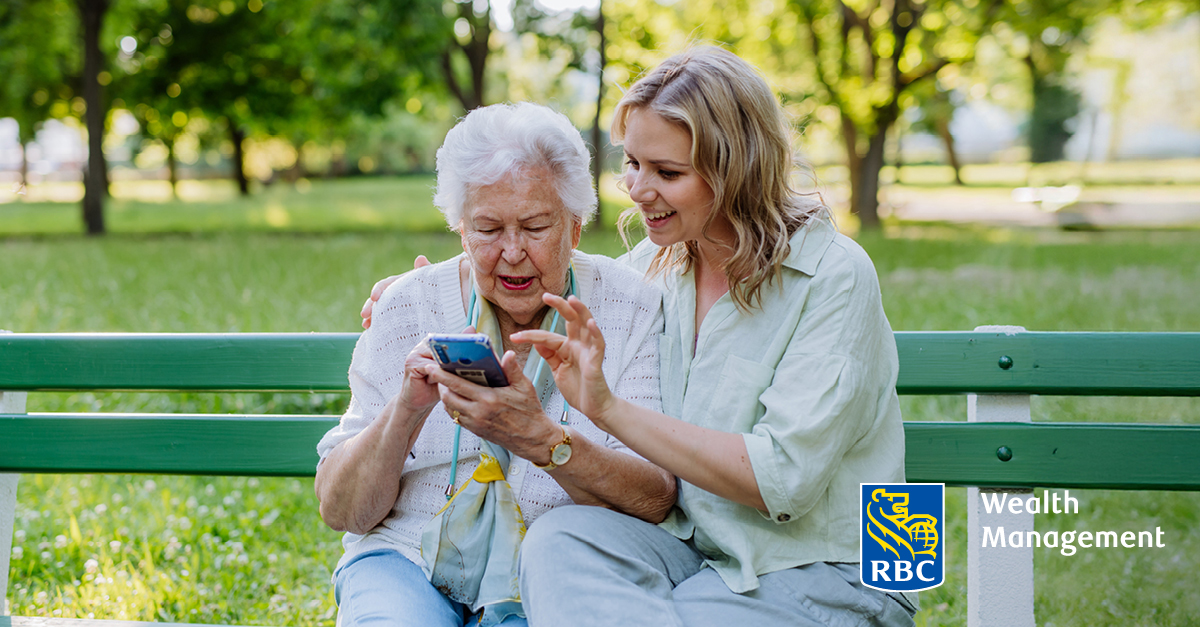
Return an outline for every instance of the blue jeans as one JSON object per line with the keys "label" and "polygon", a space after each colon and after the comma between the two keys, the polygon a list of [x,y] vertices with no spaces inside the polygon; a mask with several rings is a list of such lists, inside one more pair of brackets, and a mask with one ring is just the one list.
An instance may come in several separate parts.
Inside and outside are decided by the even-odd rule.
{"label": "blue jeans", "polygon": [[861,585],[858,564],[817,563],[760,575],[758,589],[742,594],[732,592],[713,569],[704,567],[703,557],[692,547],[656,525],[598,507],[565,506],[551,510],[534,523],[523,541],[520,566],[520,586],[524,608],[531,625],[585,627],[610,625],[668,627],[727,627],[731,625],[785,625],[811,627],[912,627],[912,611],[886,593]]}
{"label": "blue jeans", "polygon": [[[339,608],[339,624],[343,627],[366,625],[413,627],[462,627],[478,622],[478,616],[471,614],[470,608],[447,597],[431,585],[421,568],[396,551],[390,550],[375,550],[358,555],[335,572],[335,595]],[[505,627],[526,627],[526,619],[510,616],[499,624]]]}

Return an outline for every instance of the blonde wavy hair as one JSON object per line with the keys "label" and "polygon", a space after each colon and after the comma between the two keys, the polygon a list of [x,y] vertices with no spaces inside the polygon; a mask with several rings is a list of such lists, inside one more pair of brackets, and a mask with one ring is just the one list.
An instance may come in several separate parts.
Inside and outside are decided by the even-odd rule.
{"label": "blonde wavy hair", "polygon": [[[713,209],[704,227],[705,238],[717,216],[725,216],[737,232],[733,254],[724,269],[735,304],[745,311],[761,304],[762,289],[778,275],[790,250],[789,239],[799,228],[818,215],[829,213],[819,195],[800,194],[793,186],[791,177],[801,165],[792,150],[792,132],[788,118],[765,79],[748,63],[725,49],[707,46],[695,48],[673,56],[639,79],[624,95],[617,106],[610,133],[615,145],[623,143],[629,114],[635,110],[648,109],[688,131],[691,137],[691,165],[715,193]],[[697,243],[690,240],[659,249],[649,267],[652,274],[675,268],[687,273],[699,259]],[[629,243],[629,229],[640,220],[636,205],[622,212],[619,222],[623,238]]]}

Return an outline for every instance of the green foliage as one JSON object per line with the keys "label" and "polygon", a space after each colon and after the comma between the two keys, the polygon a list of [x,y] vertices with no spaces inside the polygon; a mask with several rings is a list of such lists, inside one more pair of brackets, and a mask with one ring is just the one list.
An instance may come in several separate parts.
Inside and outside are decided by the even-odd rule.
{"label": "green foliage", "polygon": [[1041,80],[1034,90],[1034,102],[1028,123],[1028,133],[1031,152],[1030,158],[1033,163],[1044,163],[1062,160],[1066,143],[1074,133],[1068,123],[1079,114],[1081,106],[1081,95],[1071,87],[1060,83]]}
{"label": "green foliage", "polygon": [[[129,31],[138,43],[136,52],[120,55],[119,63],[125,74],[113,88],[139,121],[144,137],[162,142],[170,152],[183,130],[199,135],[202,145],[217,146],[229,136],[284,137],[298,152],[310,140],[330,144],[351,134],[357,121],[381,118],[389,101],[410,99],[434,69],[427,58],[439,49],[449,22],[426,0],[392,0],[384,3],[355,0],[280,2],[269,0],[212,0],[204,2],[185,0],[155,0],[129,10]],[[302,161],[298,158],[295,177],[303,173]],[[334,169],[345,170],[339,162]]]}
{"label": "green foliage", "polygon": [[18,121],[20,140],[23,144],[32,141],[38,124],[46,119],[66,117],[73,114],[71,106],[76,94],[75,78],[80,70],[81,60],[77,44],[79,24],[70,0],[12,0],[0,4],[0,77],[0,117],[12,117]]}

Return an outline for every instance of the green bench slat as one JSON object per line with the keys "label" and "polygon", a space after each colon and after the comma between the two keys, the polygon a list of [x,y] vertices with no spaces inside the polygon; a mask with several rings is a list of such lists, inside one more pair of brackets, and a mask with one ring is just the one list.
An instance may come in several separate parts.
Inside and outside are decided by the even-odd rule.
{"label": "green bench slat", "polygon": [[[1058,333],[1032,332],[1007,336],[999,333],[951,332],[897,332],[896,337],[901,367],[897,387],[900,394],[1012,393],[1058,395],[1133,396],[1200,396],[1200,333]],[[1005,356],[1013,360],[1010,369],[1000,368],[1000,358]]]}
{"label": "green bench slat", "polygon": [[315,447],[321,436],[337,423],[338,417],[316,416],[145,414],[0,414],[0,472],[65,473],[131,473],[250,476],[313,476],[318,459]]}
{"label": "green bench slat", "polygon": [[[1200,425],[1166,425],[1067,423],[962,423],[906,422],[906,479],[911,482],[943,482],[949,485],[970,485],[984,487],[1058,487],[1142,490],[1200,490],[1200,464],[1196,460],[1196,451],[1200,450]],[[997,457],[997,448],[1007,445],[1013,457],[1005,463]]]}
{"label": "green bench slat", "polygon": [[[302,334],[0,334],[0,390],[33,390],[346,391],[347,371],[357,333]],[[901,367],[897,387],[900,394],[1011,393],[1073,395],[1200,396],[1200,333],[1026,333],[1010,336],[994,333],[956,332],[896,332]],[[1001,356],[1011,357],[1013,366],[1006,370],[998,365]]]}
{"label": "green bench slat", "polygon": [[[315,473],[317,441],[338,419],[327,416],[88,414],[0,414],[0,472],[76,472],[290,476],[311,476]],[[1200,425],[1118,425],[1079,423],[955,423],[906,422],[907,480],[988,487],[1056,487],[1185,490],[1200,490],[1200,464],[1195,463],[1195,451],[1200,450]],[[995,453],[1001,445],[1014,451],[1011,461],[1001,462]]]}
{"label": "green bench slat", "polygon": [[338,391],[348,390],[347,370],[358,333],[290,333],[286,334],[0,334],[0,390],[79,390]]}

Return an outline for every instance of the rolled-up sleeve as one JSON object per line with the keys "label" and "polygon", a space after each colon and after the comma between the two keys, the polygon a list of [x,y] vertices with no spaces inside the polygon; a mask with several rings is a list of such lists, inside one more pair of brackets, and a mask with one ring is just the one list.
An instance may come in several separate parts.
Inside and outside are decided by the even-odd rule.
{"label": "rolled-up sleeve", "polygon": [[778,523],[792,522],[809,513],[823,498],[846,453],[868,434],[880,418],[880,395],[888,394],[895,369],[894,350],[889,357],[887,342],[894,342],[879,305],[878,286],[872,269],[852,260],[845,267],[814,281],[803,312],[769,386],[758,395],[764,413],[744,439],[760,492],[769,512],[763,515]]}

